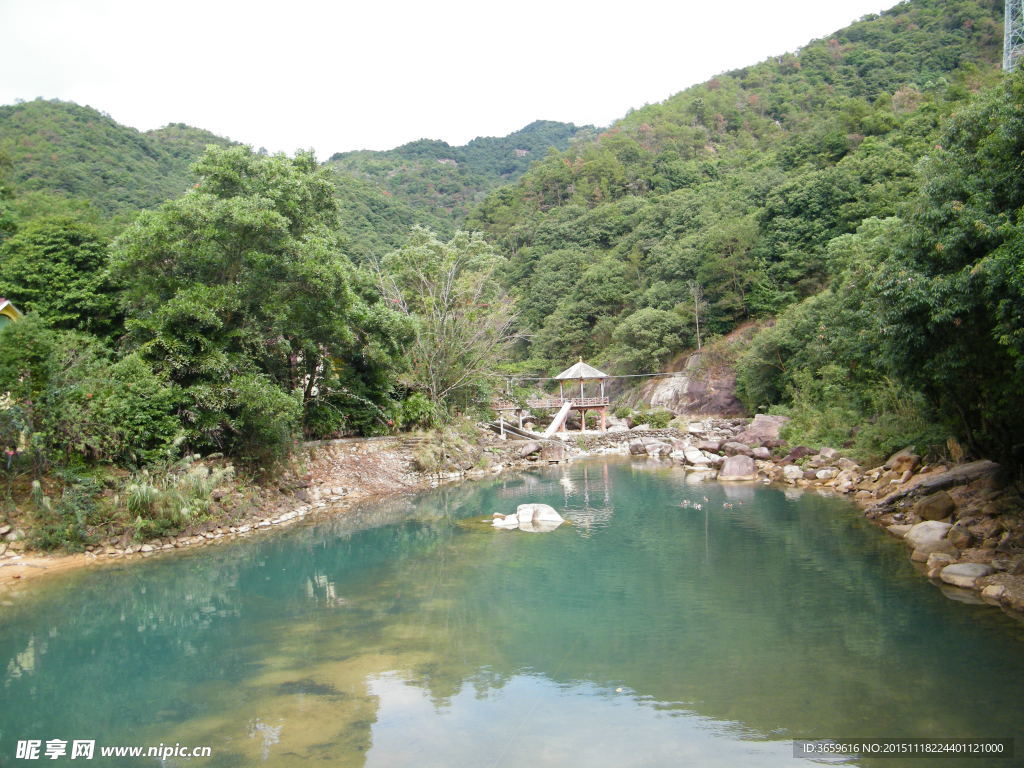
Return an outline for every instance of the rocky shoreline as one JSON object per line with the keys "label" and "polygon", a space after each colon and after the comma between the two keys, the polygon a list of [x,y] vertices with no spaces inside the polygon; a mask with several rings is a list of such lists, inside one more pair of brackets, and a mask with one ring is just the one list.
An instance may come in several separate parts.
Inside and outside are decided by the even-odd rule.
{"label": "rocky shoreline", "polygon": [[957,599],[984,601],[1024,616],[1024,503],[1015,489],[1001,481],[998,465],[985,461],[957,465],[927,464],[910,451],[900,451],[879,467],[864,469],[832,448],[787,447],[778,437],[783,417],[759,415],[752,420],[707,418],[689,423],[686,429],[641,429],[563,434],[559,440],[505,441],[493,436],[481,436],[474,461],[428,473],[418,466],[413,438],[345,439],[305,445],[304,473],[293,475],[279,487],[263,490],[258,503],[231,519],[216,518],[174,536],[140,543],[123,539],[102,541],[81,554],[62,556],[24,552],[22,532],[0,525],[0,585],[67,569],[218,544],[345,511],[358,502],[422,490],[448,482],[489,476],[509,470],[589,456],[632,455],[674,462],[686,469],[723,482],[762,482],[846,496],[859,505],[868,520],[907,542],[920,571],[937,584],[962,590]]}

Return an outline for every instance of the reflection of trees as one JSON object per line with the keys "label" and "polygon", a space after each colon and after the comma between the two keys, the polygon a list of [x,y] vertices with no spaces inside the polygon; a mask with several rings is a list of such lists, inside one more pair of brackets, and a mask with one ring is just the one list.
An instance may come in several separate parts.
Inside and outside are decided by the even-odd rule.
{"label": "reflection of trees", "polygon": [[[3,740],[58,728],[129,744],[145,732],[158,741],[221,745],[224,764],[257,762],[271,729],[280,742],[266,746],[277,765],[326,759],[358,766],[369,747],[378,704],[366,681],[395,671],[442,707],[467,685],[483,696],[524,672],[567,684],[583,681],[631,690],[669,709],[688,709],[765,734],[780,729],[800,735],[1005,735],[1011,726],[998,713],[1016,711],[1009,679],[1021,679],[1018,649],[1003,630],[979,631],[970,622],[997,618],[919,594],[898,544],[880,540],[838,502],[807,495],[790,500],[774,489],[689,483],[679,471],[646,462],[589,462],[422,494],[367,506],[320,524],[191,554],[66,577],[0,625],[4,701],[19,704],[4,716]],[[515,498],[519,487],[530,488],[524,500],[550,503],[576,522],[548,535],[495,531],[479,521]],[[985,696],[986,715],[947,706],[949,679],[958,680],[961,697]],[[701,500],[703,510],[681,509],[682,498]],[[605,518],[583,524],[587,511],[601,511]],[[945,675],[934,673],[939,656]]]}

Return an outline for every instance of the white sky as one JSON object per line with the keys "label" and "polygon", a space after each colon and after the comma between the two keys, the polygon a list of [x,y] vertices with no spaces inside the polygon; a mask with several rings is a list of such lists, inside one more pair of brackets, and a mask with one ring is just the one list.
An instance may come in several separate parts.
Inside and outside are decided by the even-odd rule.
{"label": "white sky", "polygon": [[339,150],[386,149],[424,136],[461,144],[476,136],[503,136],[538,118],[604,126],[634,108],[657,101],[722,71],[749,65],[825,36],[864,15],[892,6],[895,0],[676,0],[657,2],[650,0],[519,0],[500,4],[483,0],[289,0],[283,3],[259,0],[0,0],[0,105],[38,97],[63,99],[93,106],[125,124],[144,130],[179,121],[275,152],[313,147],[322,160]]}

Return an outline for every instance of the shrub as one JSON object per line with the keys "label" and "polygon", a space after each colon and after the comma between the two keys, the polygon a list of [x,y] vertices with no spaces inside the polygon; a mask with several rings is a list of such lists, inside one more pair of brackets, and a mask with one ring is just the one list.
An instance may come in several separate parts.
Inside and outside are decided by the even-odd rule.
{"label": "shrub", "polygon": [[123,493],[125,510],[132,515],[136,538],[144,539],[176,532],[204,517],[212,502],[213,491],[234,476],[234,468],[230,465],[222,467],[211,467],[196,463],[197,456],[187,456],[179,461],[140,471],[132,475],[124,487]]}

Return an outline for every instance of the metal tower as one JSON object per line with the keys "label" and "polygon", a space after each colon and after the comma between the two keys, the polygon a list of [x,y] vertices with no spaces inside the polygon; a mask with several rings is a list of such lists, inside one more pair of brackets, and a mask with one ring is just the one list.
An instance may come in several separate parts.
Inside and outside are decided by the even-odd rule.
{"label": "metal tower", "polygon": [[1024,0],[1005,0],[1005,18],[1004,41],[1003,70],[1008,72],[1013,70],[1024,55]]}

